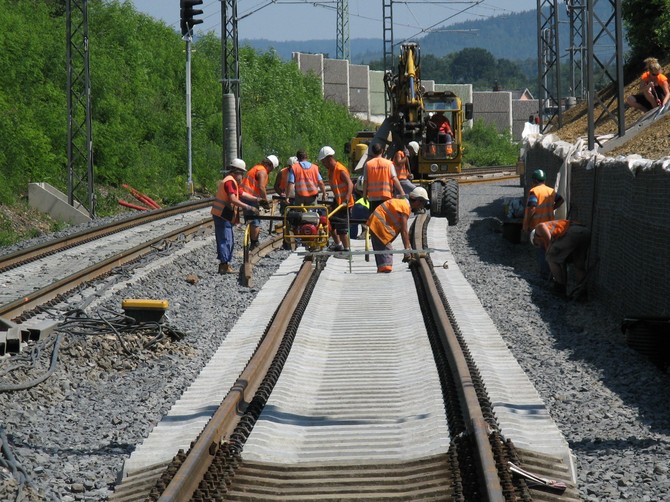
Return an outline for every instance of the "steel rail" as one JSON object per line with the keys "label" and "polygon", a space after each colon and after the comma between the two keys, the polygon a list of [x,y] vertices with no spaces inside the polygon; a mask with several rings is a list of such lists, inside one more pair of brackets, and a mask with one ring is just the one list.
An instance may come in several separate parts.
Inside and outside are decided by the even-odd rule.
{"label": "steel rail", "polygon": [[67,293],[82,283],[95,279],[109,272],[114,268],[131,262],[151,252],[155,246],[166,240],[171,240],[183,235],[193,234],[205,227],[213,227],[211,217],[173,231],[139,245],[131,249],[118,253],[99,263],[90,266],[66,277],[13,302],[0,306],[0,317],[16,319],[25,313],[56,298],[60,295]]}
{"label": "steel rail", "polygon": [[279,308],[259,347],[192,447],[189,453],[160,497],[158,502],[180,502],[191,499],[212,462],[223,441],[233,432],[239,423],[245,408],[256,393],[276,355],[295,309],[314,271],[312,262],[305,262],[302,266]]}
{"label": "steel rail", "polygon": [[[489,502],[501,502],[505,500],[496,464],[489,440],[489,427],[482,412],[472,376],[468,367],[467,361],[441,300],[439,292],[430,267],[424,255],[416,254],[417,270],[420,278],[426,289],[430,309],[434,318],[439,338],[443,346],[455,379],[459,383],[458,390],[465,417],[465,425],[468,433],[474,440],[480,468],[478,474],[480,480],[485,488],[485,500]],[[429,219],[425,213],[417,216],[415,223],[414,239],[416,247],[423,248],[423,229]]]}
{"label": "steel rail", "polygon": [[176,206],[155,210],[148,213],[141,213],[119,222],[115,222],[87,230],[23,250],[0,256],[0,273],[6,270],[76,246],[109,235],[114,234],[132,227],[175,215],[203,208],[211,205],[212,198],[189,202]]}

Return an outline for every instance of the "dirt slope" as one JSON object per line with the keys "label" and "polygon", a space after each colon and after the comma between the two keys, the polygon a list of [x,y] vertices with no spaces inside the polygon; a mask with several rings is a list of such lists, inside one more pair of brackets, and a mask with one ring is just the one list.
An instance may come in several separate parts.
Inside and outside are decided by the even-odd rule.
{"label": "dirt slope", "polygon": [[[624,144],[606,155],[611,156],[638,154],[645,158],[656,160],[670,155],[670,116],[666,115],[639,135]],[[564,127],[552,132],[562,140],[572,143],[582,136],[586,140],[588,135],[587,106],[585,102],[565,112],[563,116]],[[595,113],[596,120],[600,119],[596,126],[595,132],[596,136],[617,132],[616,122],[603,115],[603,110],[596,108]],[[626,128],[629,128],[642,117],[643,113],[626,106],[625,116]],[[637,93],[640,82],[639,78],[625,86],[624,96]],[[611,112],[616,115],[616,99],[611,104],[612,108]],[[664,67],[663,72],[668,75],[669,67]],[[606,98],[604,102],[610,102]]]}

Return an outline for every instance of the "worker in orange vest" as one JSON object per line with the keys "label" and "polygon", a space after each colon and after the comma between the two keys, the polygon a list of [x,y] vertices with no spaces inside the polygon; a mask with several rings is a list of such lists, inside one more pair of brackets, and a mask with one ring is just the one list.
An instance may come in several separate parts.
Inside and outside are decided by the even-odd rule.
{"label": "worker in orange vest", "polygon": [[575,273],[576,289],[582,287],[586,276],[587,254],[590,243],[591,233],[583,224],[568,220],[551,220],[553,221],[539,223],[530,234],[530,241],[532,245],[543,248],[545,252],[545,257],[553,277],[552,290],[564,298],[567,291],[567,268],[566,264],[569,260]]}
{"label": "worker in orange vest", "polygon": [[335,150],[329,146],[325,146],[319,151],[318,159],[325,168],[327,169],[330,187],[333,194],[333,202],[330,209],[332,212],[339,206],[346,203],[346,208],[342,208],[330,218],[330,223],[332,230],[333,243],[328,249],[332,251],[349,251],[350,245],[348,231],[348,221],[351,209],[354,205],[353,192],[354,186],[346,167],[335,159]]}
{"label": "worker in orange vest", "polygon": [[[266,189],[269,178],[268,177],[269,173],[279,165],[279,159],[274,155],[269,155],[258,164],[252,167],[241,181],[242,192],[242,199],[250,206],[257,208],[262,207],[267,210],[270,206]],[[257,247],[260,234],[261,222],[256,216],[259,212],[245,211],[245,221],[250,223],[250,249]]]}
{"label": "worker in orange vest", "polygon": [[[523,221],[522,230],[528,234],[540,223],[554,220],[554,211],[564,203],[564,199],[552,188],[545,184],[546,178],[545,171],[538,169],[531,174],[532,185],[527,198]],[[548,279],[550,271],[546,261],[542,247],[539,247],[537,253],[537,261],[540,268],[540,274],[543,279]]]}
{"label": "worker in orange vest", "polygon": [[[372,245],[375,251],[392,250],[392,242],[400,233],[405,251],[411,250],[408,228],[408,219],[411,213],[423,209],[429,200],[427,192],[423,187],[416,187],[409,195],[409,200],[405,198],[395,198],[386,200],[373,211],[367,221]],[[374,254],[378,273],[388,273],[392,272],[393,254]],[[406,252],[402,261],[407,262],[411,260],[411,254]]]}
{"label": "worker in orange vest", "polygon": [[384,149],[381,143],[375,142],[370,147],[370,153],[372,156],[365,164],[363,174],[364,181],[363,196],[369,200],[371,212],[384,201],[393,198],[394,189],[397,197],[404,197],[404,191],[398,179],[395,167],[391,161],[382,157]]}
{"label": "worker in orange vest", "polygon": [[307,155],[303,150],[299,150],[296,154],[297,162],[291,166],[288,177],[288,186],[287,191],[292,200],[292,205],[299,205],[312,206],[316,204],[317,197],[320,191],[322,195],[322,199],[326,200],[326,189],[321,175],[317,166],[309,161]]}
{"label": "worker in orange vest", "polygon": [[411,170],[410,159],[413,155],[415,157],[418,155],[420,147],[416,141],[410,141],[406,147],[397,150],[393,158],[393,163],[396,170],[397,176],[406,196],[413,191],[416,186],[411,181],[413,177]]}
{"label": "worker in orange vest", "polygon": [[230,263],[232,261],[234,245],[234,237],[233,228],[235,224],[239,223],[239,209],[247,210],[251,212],[258,212],[257,208],[245,204],[241,199],[241,189],[239,184],[246,171],[246,163],[242,160],[237,158],[230,161],[228,173],[218,185],[217,192],[212,204],[211,211],[214,223],[217,252],[217,256],[220,262],[218,269],[219,274],[235,273]]}

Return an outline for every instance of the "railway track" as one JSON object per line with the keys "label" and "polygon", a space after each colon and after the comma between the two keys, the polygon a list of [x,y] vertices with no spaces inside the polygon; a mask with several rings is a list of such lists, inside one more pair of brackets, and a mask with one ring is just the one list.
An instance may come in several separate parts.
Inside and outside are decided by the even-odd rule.
{"label": "railway track", "polygon": [[[196,382],[125,464],[122,480],[112,500],[159,500],[312,500],[316,499],[367,500],[576,500],[569,450],[537,398],[499,345],[492,339],[483,344],[467,337],[477,337],[483,322],[472,317],[473,304],[451,309],[451,291],[443,291],[444,274],[450,274],[448,251],[442,228],[425,239],[423,230],[415,232],[417,249],[444,247],[419,257],[411,272],[402,265],[389,275],[374,273],[375,268],[363,260],[360,240],[350,261],[316,256],[304,262],[294,254],[260,293],[257,308],[251,307],[216,355],[202,382]],[[213,403],[221,404],[214,413],[203,417],[197,410],[211,409]],[[490,358],[510,366],[492,370]],[[216,381],[216,395],[212,394],[211,381]],[[469,326],[465,335],[458,324]],[[512,390],[506,376],[514,379]]]}

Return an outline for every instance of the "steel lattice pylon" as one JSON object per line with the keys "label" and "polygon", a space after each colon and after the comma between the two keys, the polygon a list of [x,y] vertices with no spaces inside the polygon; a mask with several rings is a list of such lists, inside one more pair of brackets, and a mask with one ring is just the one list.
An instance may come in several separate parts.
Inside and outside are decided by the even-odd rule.
{"label": "steel lattice pylon", "polygon": [[[222,44],[222,85],[224,104],[226,94],[233,94],[235,103],[235,134],[236,156],[242,157],[241,119],[240,108],[240,84],[239,61],[238,22],[237,0],[221,0],[222,4],[221,14],[223,31]],[[226,145],[226,132],[230,130],[230,124],[228,124],[226,114],[223,112],[223,144]],[[229,148],[225,151],[224,166],[228,164],[233,156]]]}
{"label": "steel lattice pylon", "polygon": [[[622,33],[621,0],[604,0],[600,4],[607,3],[611,7],[607,16],[602,19],[595,12],[595,7],[599,0],[587,0],[587,70],[588,92],[588,149],[593,150],[596,141],[595,136],[596,125],[602,124],[606,118],[616,121],[620,138],[625,135],[623,64],[623,44]],[[617,99],[616,110],[616,115],[610,111],[610,105]],[[598,89],[607,89],[607,92],[601,91],[596,92],[596,78],[599,78]],[[596,118],[596,108],[600,112]]]}
{"label": "steel lattice pylon", "polygon": [[566,0],[565,2],[570,28],[570,38],[568,51],[569,55],[570,77],[570,95],[583,100],[586,96],[586,89],[585,85],[586,77],[585,73],[586,69],[585,56],[586,58],[586,0]]}
{"label": "steel lattice pylon", "polygon": [[348,0],[337,0],[337,28],[336,26],[337,36],[336,59],[350,60],[350,44],[349,21],[349,4]]}
{"label": "steel lattice pylon", "polygon": [[73,206],[81,204],[89,213],[91,217],[95,217],[95,206],[92,139],[91,100],[91,85],[90,78],[87,0],[66,0],[66,22],[67,42],[66,49],[67,71],[67,107],[68,113],[67,136],[68,203]]}
{"label": "steel lattice pylon", "polygon": [[[394,43],[393,32],[393,13],[392,0],[382,0],[383,6],[383,49],[384,51],[383,56],[384,72],[392,71],[394,63],[393,52]],[[389,100],[388,96],[386,96],[385,103],[385,114],[388,115]]]}
{"label": "steel lattice pylon", "polygon": [[556,117],[559,129],[562,125],[560,63],[559,49],[558,20],[557,0],[537,0],[538,51],[538,87],[539,91],[538,102],[542,131],[546,130],[547,125]]}

